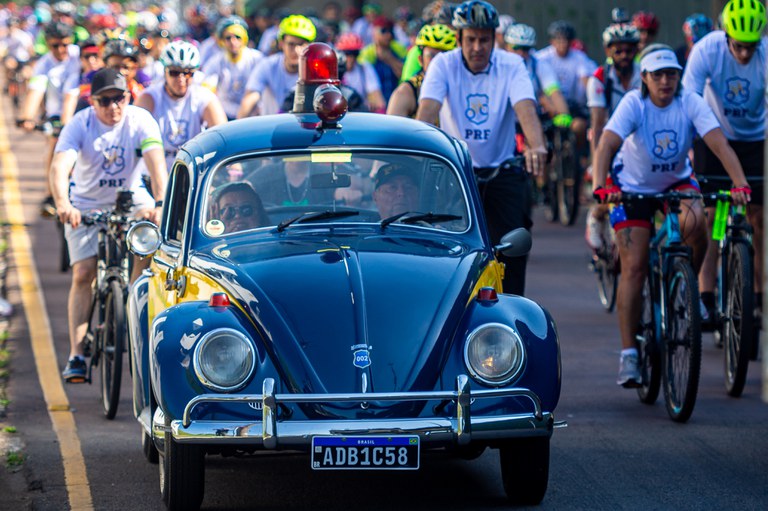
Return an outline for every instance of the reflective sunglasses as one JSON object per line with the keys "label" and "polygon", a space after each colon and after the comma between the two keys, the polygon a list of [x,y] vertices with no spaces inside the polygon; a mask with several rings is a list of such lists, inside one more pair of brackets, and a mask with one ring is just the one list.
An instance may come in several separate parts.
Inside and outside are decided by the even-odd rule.
{"label": "reflective sunglasses", "polygon": [[649,73],[651,77],[654,81],[659,81],[664,75],[669,79],[678,78],[680,74],[679,70],[672,68],[662,69],[655,71]]}
{"label": "reflective sunglasses", "polygon": [[120,105],[126,98],[125,94],[114,96],[105,96],[94,98],[95,100],[100,106],[105,108],[109,107],[113,104]]}
{"label": "reflective sunglasses", "polygon": [[234,39],[241,40],[241,38],[239,35],[233,34],[229,34],[224,37],[225,40],[230,40]]}
{"label": "reflective sunglasses", "polygon": [[194,75],[194,70],[175,70],[177,69],[171,70],[169,68],[168,73],[170,77],[176,78],[182,75],[188,78]]}
{"label": "reflective sunglasses", "polygon": [[234,219],[237,214],[242,218],[249,217],[254,214],[254,210],[253,206],[249,205],[242,205],[238,206],[229,206],[221,210],[221,218],[227,221]]}

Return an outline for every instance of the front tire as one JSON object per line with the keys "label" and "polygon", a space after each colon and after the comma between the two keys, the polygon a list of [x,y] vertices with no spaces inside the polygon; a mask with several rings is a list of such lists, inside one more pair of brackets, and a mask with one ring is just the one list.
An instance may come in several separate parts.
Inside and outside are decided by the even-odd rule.
{"label": "front tire", "polygon": [[642,380],[642,385],[636,389],[641,403],[654,404],[658,398],[661,382],[661,361],[655,326],[652,289],[649,275],[646,279],[643,290],[643,298],[641,320],[636,337],[639,363]]}
{"label": "front tire", "polygon": [[666,279],[665,289],[667,294],[666,334],[663,345],[663,372],[664,392],[667,411],[672,420],[678,422],[685,422],[690,418],[696,402],[701,362],[701,321],[697,278],[688,260],[682,257],[675,257],[672,263],[671,270]]}
{"label": "front tire", "polygon": [[576,220],[578,213],[580,194],[581,172],[579,162],[576,153],[575,139],[571,131],[558,130],[555,134],[555,149],[560,167],[558,174],[557,189],[558,217],[560,222],[563,226],[572,226]]}
{"label": "front tire", "polygon": [[728,262],[725,320],[723,331],[725,378],[725,386],[729,396],[738,397],[742,394],[746,379],[754,339],[753,290],[753,268],[752,259],[749,248],[746,244],[737,242],[731,246]]}
{"label": "front tire", "polygon": [[550,437],[533,437],[508,440],[500,448],[500,459],[502,482],[509,501],[512,505],[538,505],[545,496],[548,483],[549,457],[550,453]]}
{"label": "front tire", "polygon": [[164,438],[165,452],[160,453],[159,465],[160,483],[163,500],[169,511],[194,511],[200,508],[204,494],[204,479],[205,467],[204,450],[201,446],[180,444],[175,441],[170,431],[170,424],[166,423],[167,430]]}
{"label": "front tire", "polygon": [[104,299],[105,309],[104,329],[102,333],[102,351],[99,362],[101,379],[101,391],[103,408],[107,418],[111,420],[115,417],[119,403],[122,373],[122,364],[126,330],[125,315],[125,309],[123,289],[119,282],[115,280],[109,282],[107,293]]}

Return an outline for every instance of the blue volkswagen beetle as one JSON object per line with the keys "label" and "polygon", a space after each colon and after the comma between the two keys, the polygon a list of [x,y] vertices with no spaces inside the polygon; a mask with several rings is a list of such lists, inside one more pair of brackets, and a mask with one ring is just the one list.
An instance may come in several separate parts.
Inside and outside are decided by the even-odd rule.
{"label": "blue volkswagen beetle", "polygon": [[[197,509],[203,500],[205,456],[264,450],[303,451],[312,470],[418,470],[423,452],[440,448],[464,457],[477,456],[487,448],[499,448],[503,485],[512,504],[535,504],[542,500],[548,484],[549,448],[561,383],[558,339],[555,323],[546,310],[526,298],[502,294],[498,251],[515,257],[527,253],[531,243],[527,231],[513,231],[496,247],[491,245],[466,147],[437,128],[404,118],[360,113],[344,114],[344,102],[331,79],[313,81],[302,71],[294,113],[246,119],[208,130],[183,146],[172,169],[162,225],[134,229],[128,241],[134,253],[153,256],[151,266],[131,289],[128,307],[135,415],[143,428],[143,449],[149,461],[159,461],[162,495],[169,509]],[[325,58],[325,45],[310,45],[301,62]],[[301,106],[310,97],[315,107]]]}

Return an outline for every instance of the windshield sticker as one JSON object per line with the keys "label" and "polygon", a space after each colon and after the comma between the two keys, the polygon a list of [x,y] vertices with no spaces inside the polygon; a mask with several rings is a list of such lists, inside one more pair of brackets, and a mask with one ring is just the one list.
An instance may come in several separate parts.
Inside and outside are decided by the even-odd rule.
{"label": "windshield sticker", "polygon": [[212,219],[207,222],[205,230],[206,230],[206,233],[212,236],[219,236],[223,234],[225,229],[223,222],[217,219]]}
{"label": "windshield sticker", "polygon": [[352,153],[312,153],[311,158],[311,163],[351,163]]}

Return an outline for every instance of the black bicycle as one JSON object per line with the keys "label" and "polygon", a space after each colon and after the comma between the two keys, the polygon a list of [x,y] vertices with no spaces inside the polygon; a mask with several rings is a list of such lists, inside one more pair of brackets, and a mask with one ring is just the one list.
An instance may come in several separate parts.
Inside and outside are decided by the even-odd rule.
{"label": "black bicycle", "polygon": [[126,236],[132,221],[130,216],[133,205],[132,191],[122,189],[117,192],[116,206],[110,211],[101,211],[85,214],[83,218],[83,224],[99,226],[98,239],[97,272],[89,315],[88,330],[83,340],[86,353],[92,353],[88,369],[87,382],[91,382],[93,368],[99,369],[102,404],[107,419],[113,419],[116,414],[119,402],[122,372],[123,353],[126,349],[126,341],[127,333],[125,311],[128,287],[130,282],[131,256],[127,249]]}
{"label": "black bicycle", "polygon": [[609,314],[615,307],[619,277],[621,272],[618,248],[615,239],[615,234],[607,218],[605,221],[600,222],[601,228],[601,245],[593,254],[589,266],[590,270],[595,273],[598,283],[598,293],[601,303]]}
{"label": "black bicycle", "polygon": [[546,219],[551,222],[559,221],[563,226],[570,226],[574,224],[578,215],[581,181],[581,171],[577,154],[575,136],[569,128],[563,128],[555,126],[549,121],[545,121],[543,125],[548,147],[548,152],[551,156],[546,171],[546,181],[539,187],[539,191],[543,196],[545,209],[544,214]]}

